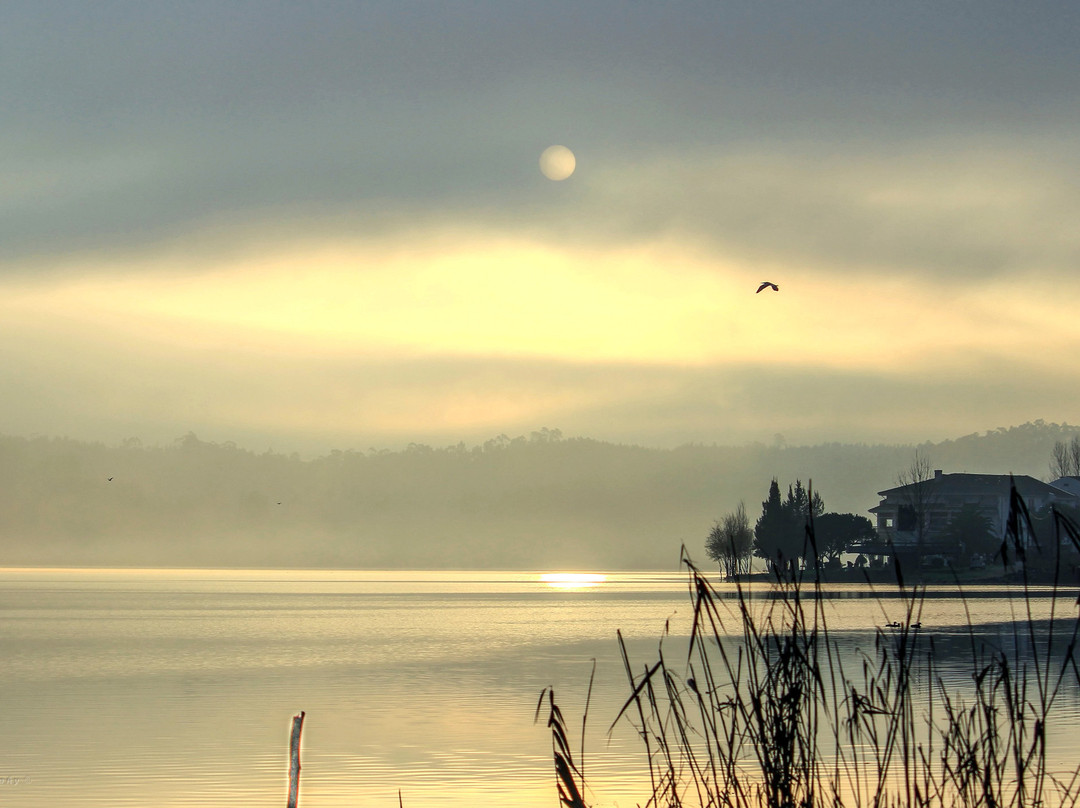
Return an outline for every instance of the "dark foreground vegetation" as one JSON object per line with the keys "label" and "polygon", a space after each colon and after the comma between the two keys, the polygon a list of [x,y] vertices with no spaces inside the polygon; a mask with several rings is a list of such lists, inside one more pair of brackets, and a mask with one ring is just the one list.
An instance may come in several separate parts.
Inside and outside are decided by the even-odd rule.
{"label": "dark foreground vegetation", "polygon": [[[872,652],[862,652],[853,666],[828,626],[817,568],[777,567],[769,599],[752,598],[739,583],[735,614],[723,609],[709,579],[685,557],[693,606],[693,625],[687,647],[669,654],[661,642],[659,658],[636,672],[619,637],[631,692],[614,722],[630,721],[640,737],[652,788],[638,803],[643,806],[721,806],[725,808],[821,808],[905,806],[927,808],[1021,808],[1028,806],[1074,806],[1080,796],[1080,762],[1055,770],[1047,741],[1064,691],[1080,684],[1075,652],[1080,620],[1060,563],[1051,581],[1054,606],[1048,620],[1034,612],[1035,588],[1023,569],[1039,535],[1016,489],[1000,553],[1003,563],[1018,566],[1026,618],[1013,623],[1011,641],[998,645],[980,637],[969,619],[970,683],[951,687],[940,673],[934,642],[920,632],[924,585],[907,582],[899,565],[893,566],[893,597],[899,597],[903,618],[876,632]],[[558,795],[567,808],[586,808],[590,792],[576,762],[568,725],[550,690],[540,696],[553,737]],[[1068,515],[1053,514],[1053,547],[1040,547],[1044,556],[1080,550],[1080,528]],[[806,525],[806,543],[815,543],[813,519]],[[724,621],[740,623],[732,635]]]}

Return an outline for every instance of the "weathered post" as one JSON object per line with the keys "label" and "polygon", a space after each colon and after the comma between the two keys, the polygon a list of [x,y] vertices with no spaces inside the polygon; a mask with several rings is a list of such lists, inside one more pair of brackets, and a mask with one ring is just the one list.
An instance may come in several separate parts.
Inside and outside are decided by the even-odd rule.
{"label": "weathered post", "polygon": [[288,801],[287,808],[297,808],[300,770],[300,745],[301,733],[305,712],[301,712],[293,717],[290,741],[290,760]]}

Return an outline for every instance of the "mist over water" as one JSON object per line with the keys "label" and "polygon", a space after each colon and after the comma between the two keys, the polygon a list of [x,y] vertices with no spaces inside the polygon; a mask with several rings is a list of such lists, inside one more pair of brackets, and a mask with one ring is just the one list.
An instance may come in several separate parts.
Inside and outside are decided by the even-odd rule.
{"label": "mist over water", "polygon": [[[867,515],[910,462],[913,446],[838,444],[792,447],[782,445],[702,446],[658,449],[563,437],[555,430],[542,430],[525,437],[492,439],[476,446],[412,446],[399,451],[342,451],[307,459],[206,441],[190,434],[165,447],[142,446],[136,441],[112,447],[69,439],[0,437],[0,562],[10,566],[120,566],[129,567],[413,569],[670,569],[677,564],[682,543],[700,561],[711,524],[743,502],[753,522],[775,476],[783,487],[800,480],[822,497],[827,511]],[[922,447],[920,451],[943,470],[1046,476],[1053,445],[1077,430],[1053,424],[1030,424]]]}

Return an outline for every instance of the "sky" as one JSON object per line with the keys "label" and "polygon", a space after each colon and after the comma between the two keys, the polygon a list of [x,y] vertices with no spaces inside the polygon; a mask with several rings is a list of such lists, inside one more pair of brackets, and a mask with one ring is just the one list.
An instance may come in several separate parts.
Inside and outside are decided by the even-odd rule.
{"label": "sky", "polygon": [[[0,433],[169,444],[181,435],[314,456],[335,449],[469,443],[551,427],[569,435],[644,445],[934,441],[1035,420],[1076,423],[1080,368],[1080,7],[1066,2],[770,2],[385,2],[10,0],[0,13]],[[540,172],[540,154],[555,143],[573,151],[577,168],[563,181]],[[767,279],[780,289],[754,292]]]}

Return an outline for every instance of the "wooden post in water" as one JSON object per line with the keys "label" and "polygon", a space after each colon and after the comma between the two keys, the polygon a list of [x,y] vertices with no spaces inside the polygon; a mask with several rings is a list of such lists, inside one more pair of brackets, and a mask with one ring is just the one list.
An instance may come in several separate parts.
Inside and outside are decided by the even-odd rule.
{"label": "wooden post in water", "polygon": [[293,717],[290,741],[290,754],[289,787],[287,808],[297,808],[300,770],[300,745],[301,733],[305,712],[301,712]]}

